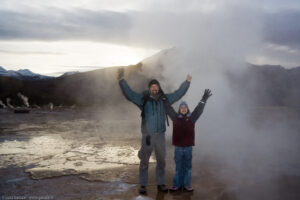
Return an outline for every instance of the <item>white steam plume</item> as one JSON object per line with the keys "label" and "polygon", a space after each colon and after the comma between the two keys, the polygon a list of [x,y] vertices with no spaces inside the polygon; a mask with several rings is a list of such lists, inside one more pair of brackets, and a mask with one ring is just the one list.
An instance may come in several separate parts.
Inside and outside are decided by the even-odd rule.
{"label": "white steam plume", "polygon": [[[219,167],[219,172],[221,176],[231,174],[225,170],[235,171],[235,187],[245,180],[258,181],[257,176],[261,180],[282,174],[300,174],[299,168],[300,163],[296,156],[300,153],[297,142],[300,138],[298,133],[290,129],[284,121],[276,120],[270,115],[265,115],[270,122],[276,126],[264,124],[259,128],[254,126],[252,122],[253,118],[260,121],[259,115],[253,115],[250,107],[251,97],[246,98],[242,96],[230,86],[226,72],[242,73],[246,68],[247,57],[257,50],[262,40],[260,15],[256,8],[250,4],[230,4],[219,7],[210,13],[194,12],[188,13],[172,12],[168,14],[157,12],[137,17],[137,29],[139,37],[147,38],[147,41],[163,45],[176,46],[164,53],[163,59],[156,62],[149,60],[145,61],[145,65],[162,65],[166,67],[158,74],[162,74],[168,84],[174,86],[169,92],[175,89],[186,77],[188,73],[192,75],[193,79],[189,90],[182,100],[186,100],[192,110],[200,100],[205,88],[211,88],[213,95],[208,101],[203,114],[197,123],[196,132],[195,160],[202,161],[207,160]],[[179,108],[174,104],[175,110]],[[244,199],[241,193],[240,199]],[[232,179],[227,181],[232,183]]]}
{"label": "white steam plume", "polygon": [[1,99],[0,101],[0,105],[4,108],[6,108],[6,106],[2,101]]}
{"label": "white steam plume", "polygon": [[28,97],[24,96],[23,94],[19,92],[17,95],[23,102],[26,107],[29,107]]}
{"label": "white steam plume", "polygon": [[48,105],[50,110],[52,111],[54,106],[54,105],[51,101]]}
{"label": "white steam plume", "polygon": [[10,103],[11,101],[11,99],[10,98],[6,98],[6,103],[9,108],[13,109],[15,107]]}

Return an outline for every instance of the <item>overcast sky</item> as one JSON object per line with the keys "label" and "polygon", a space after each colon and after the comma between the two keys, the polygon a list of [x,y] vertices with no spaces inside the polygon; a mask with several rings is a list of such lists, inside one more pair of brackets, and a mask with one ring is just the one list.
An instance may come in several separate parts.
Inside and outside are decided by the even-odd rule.
{"label": "overcast sky", "polygon": [[192,0],[187,1],[181,0],[136,0],[132,1],[116,0],[105,1],[99,0],[74,0],[70,1],[62,0],[1,0],[0,13],[0,65],[7,69],[14,69],[27,68],[35,72],[45,74],[53,74],[57,72],[80,70],[88,70],[101,67],[135,64],[144,58],[164,49],[176,46],[182,46],[197,45],[198,49],[209,44],[214,46],[210,51],[226,51],[226,47],[218,45],[218,41],[227,40],[231,43],[240,43],[235,47],[248,50],[242,55],[246,61],[258,64],[279,64],[289,68],[300,66],[300,0],[294,0]]}

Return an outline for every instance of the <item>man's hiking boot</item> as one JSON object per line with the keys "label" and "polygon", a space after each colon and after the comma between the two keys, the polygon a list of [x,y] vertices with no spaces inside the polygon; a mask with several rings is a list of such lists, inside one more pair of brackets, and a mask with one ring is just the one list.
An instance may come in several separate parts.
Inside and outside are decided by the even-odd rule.
{"label": "man's hiking boot", "polygon": [[162,192],[168,192],[168,189],[165,184],[161,184],[163,185],[157,185],[157,189]]}
{"label": "man's hiking boot", "polygon": [[146,186],[140,186],[139,190],[139,194],[143,194],[146,195],[147,193]]}

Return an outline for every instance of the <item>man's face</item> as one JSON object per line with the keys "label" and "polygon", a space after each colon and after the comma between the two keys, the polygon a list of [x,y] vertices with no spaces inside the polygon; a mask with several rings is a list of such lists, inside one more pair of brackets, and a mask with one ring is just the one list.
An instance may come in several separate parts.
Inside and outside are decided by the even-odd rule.
{"label": "man's face", "polygon": [[186,105],[182,105],[181,107],[180,105],[180,114],[184,115],[187,114],[188,110],[187,106]]}
{"label": "man's face", "polygon": [[150,90],[150,94],[153,95],[157,95],[159,91],[159,86],[156,84],[152,84],[149,89]]}

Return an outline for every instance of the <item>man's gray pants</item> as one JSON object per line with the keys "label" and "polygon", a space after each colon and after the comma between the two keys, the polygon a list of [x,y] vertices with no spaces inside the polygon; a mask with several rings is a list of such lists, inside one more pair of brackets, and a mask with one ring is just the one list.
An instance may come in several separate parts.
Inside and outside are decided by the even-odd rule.
{"label": "man's gray pants", "polygon": [[139,175],[139,181],[140,185],[145,186],[147,186],[148,180],[148,172],[149,160],[153,150],[154,148],[156,160],[156,179],[157,185],[161,185],[164,184],[165,162],[166,153],[165,140],[165,133],[151,133],[150,136],[150,145],[146,145],[146,138],[147,134],[142,134],[141,148],[138,154],[139,158],[140,158]]}

